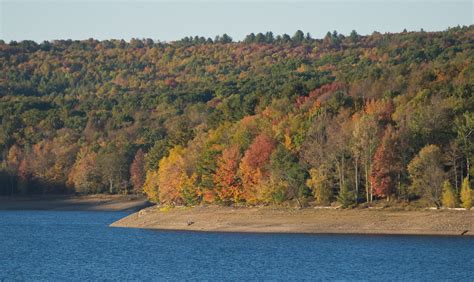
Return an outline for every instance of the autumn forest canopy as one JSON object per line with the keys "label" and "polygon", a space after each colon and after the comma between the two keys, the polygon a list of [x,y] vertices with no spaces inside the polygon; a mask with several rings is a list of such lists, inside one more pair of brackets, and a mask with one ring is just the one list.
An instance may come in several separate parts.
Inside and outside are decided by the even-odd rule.
{"label": "autumn forest canopy", "polygon": [[429,206],[472,206],[471,177],[474,173],[473,165],[474,113],[474,26],[452,28],[439,32],[374,33],[363,37],[354,31],[347,36],[330,31],[323,39],[315,39],[299,30],[293,35],[274,35],[270,32],[250,34],[241,42],[235,42],[226,34],[215,38],[189,37],[170,43],[156,42],[150,39],[114,40],[62,40],[38,43],[31,41],[0,43],[0,195],[79,194],[105,193],[118,194],[144,193],[153,201],[171,205],[191,205],[213,203],[225,205],[291,204],[303,206],[310,204],[327,205],[336,202],[345,207],[381,200],[414,202]]}

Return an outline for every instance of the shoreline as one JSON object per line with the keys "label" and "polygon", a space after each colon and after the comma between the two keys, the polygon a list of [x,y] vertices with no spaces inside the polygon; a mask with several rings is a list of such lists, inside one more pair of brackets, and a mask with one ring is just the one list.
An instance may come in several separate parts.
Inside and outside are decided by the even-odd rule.
{"label": "shoreline", "polygon": [[403,211],[399,210],[379,210],[357,209],[352,210],[307,208],[299,210],[284,208],[263,207],[259,208],[200,207],[181,207],[168,210],[153,206],[132,214],[111,224],[110,227],[129,228],[136,228],[156,230],[175,231],[251,233],[284,234],[342,234],[365,235],[421,235],[444,236],[474,236],[474,211],[430,210]]}
{"label": "shoreline", "polygon": [[45,196],[16,196],[12,197],[4,196],[0,197],[0,211],[36,210],[63,211],[114,211],[135,212],[150,206],[151,205],[146,198],[141,196],[117,195],[89,195],[85,196],[67,195],[49,195]]}

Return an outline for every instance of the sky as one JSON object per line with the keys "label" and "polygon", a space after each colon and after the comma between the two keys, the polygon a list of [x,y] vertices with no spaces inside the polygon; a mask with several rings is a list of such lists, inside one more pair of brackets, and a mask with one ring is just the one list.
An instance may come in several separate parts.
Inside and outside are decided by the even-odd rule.
{"label": "sky", "polygon": [[292,34],[299,29],[309,33],[315,38],[321,38],[329,31],[335,30],[343,34],[348,34],[354,29],[360,34],[370,34],[374,31],[383,32],[400,32],[405,28],[410,31],[423,29],[427,31],[438,31],[460,25],[472,25],[474,16],[473,0],[452,1],[446,0],[400,0],[396,1],[368,0],[361,1],[351,0],[325,0],[287,1],[277,0],[223,0],[219,1],[199,0],[176,1],[168,0],[129,1],[105,0],[94,1],[90,0],[0,0],[0,39],[8,41],[32,40],[39,42],[46,40],[67,39],[79,40],[93,38],[101,40],[110,39],[150,38],[154,40],[171,41],[194,35],[213,37],[226,33],[236,40],[241,40],[250,33],[271,31],[275,34]]}

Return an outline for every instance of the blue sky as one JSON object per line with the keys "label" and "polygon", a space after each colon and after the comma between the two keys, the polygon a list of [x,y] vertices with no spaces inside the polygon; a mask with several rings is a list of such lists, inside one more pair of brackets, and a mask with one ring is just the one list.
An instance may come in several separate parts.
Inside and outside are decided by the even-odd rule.
{"label": "blue sky", "polygon": [[155,0],[141,1],[85,0],[81,1],[73,0],[52,1],[36,0],[0,0],[0,39],[7,41],[28,39],[38,41],[60,39],[85,39],[89,38],[110,39],[151,38],[155,40],[170,41],[193,35],[212,37],[216,35],[226,33],[238,41],[251,32],[261,32],[272,31],[276,34],[287,33],[291,35],[298,29],[311,33],[312,37],[321,38],[329,31],[335,30],[348,35],[353,28],[361,34],[369,34],[374,31],[385,32],[399,32],[404,29],[433,31],[440,30],[459,25],[473,25],[473,0],[455,1],[409,0],[387,1],[378,0],[362,1],[349,0],[343,1],[308,1],[235,0],[207,1],[203,0],[173,1]]}

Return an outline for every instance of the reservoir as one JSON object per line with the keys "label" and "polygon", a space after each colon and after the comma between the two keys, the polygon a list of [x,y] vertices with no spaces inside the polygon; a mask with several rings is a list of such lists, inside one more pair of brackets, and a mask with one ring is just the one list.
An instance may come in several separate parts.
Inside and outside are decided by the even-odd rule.
{"label": "reservoir", "polygon": [[262,234],[246,233],[212,233],[173,231],[159,231],[108,227],[111,223],[129,214],[121,212],[55,211],[0,211],[0,280],[172,280],[181,279],[224,280],[291,280],[300,279],[391,280],[413,279],[430,280],[474,280],[474,236],[385,236],[363,235]]}

